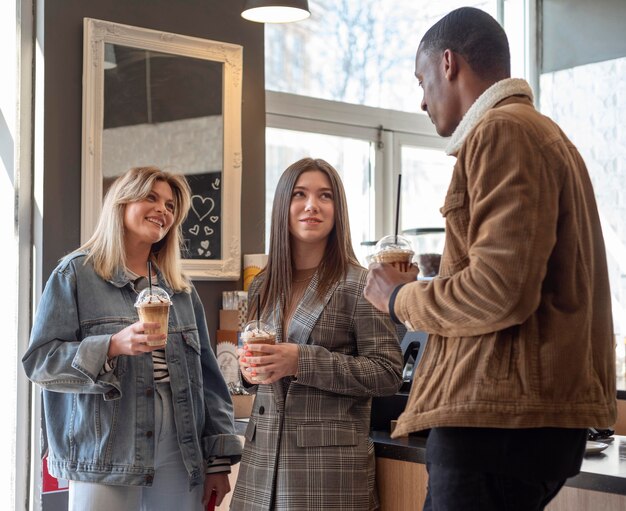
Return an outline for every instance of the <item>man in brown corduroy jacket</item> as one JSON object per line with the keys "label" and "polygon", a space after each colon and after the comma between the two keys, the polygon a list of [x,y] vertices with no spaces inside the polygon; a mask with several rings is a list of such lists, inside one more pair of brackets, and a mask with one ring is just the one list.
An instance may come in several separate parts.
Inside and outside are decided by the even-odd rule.
{"label": "man in brown corduroy jacket", "polygon": [[369,301],[409,329],[429,332],[429,339],[415,375],[407,407],[399,419],[394,436],[430,428],[426,456],[430,484],[424,510],[541,510],[557,493],[567,479],[580,471],[588,427],[608,427],[616,418],[616,382],[610,294],[605,252],[597,208],[589,175],[580,154],[557,125],[534,109],[532,92],[526,81],[510,78],[510,58],[507,37],[498,23],[485,12],[470,7],[454,10],[427,31],[417,50],[415,73],[424,94],[421,104],[441,136],[450,137],[447,152],[457,158],[442,212],[446,220],[446,239],[439,276],[431,281],[415,281],[415,273],[400,273],[388,264],[371,264],[365,295]]}

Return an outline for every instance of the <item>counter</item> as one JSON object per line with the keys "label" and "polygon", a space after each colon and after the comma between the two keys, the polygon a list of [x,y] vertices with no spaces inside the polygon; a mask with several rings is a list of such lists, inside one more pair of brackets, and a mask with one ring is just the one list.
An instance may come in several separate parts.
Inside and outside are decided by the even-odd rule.
{"label": "counter", "polygon": [[[565,486],[547,509],[553,511],[598,510],[609,511],[626,509],[626,436],[616,435],[614,440],[604,452],[584,456],[581,471],[578,475],[567,480]],[[374,441],[377,460],[377,478],[383,511],[397,511],[420,510],[425,496],[427,481],[427,474],[425,468],[425,437],[413,436],[393,440],[386,431],[372,431],[371,435]]]}
{"label": "counter", "polygon": [[[427,475],[425,468],[425,448],[426,438],[421,436],[410,436],[398,439],[392,439],[388,432],[375,430],[370,433],[374,442],[377,461],[377,479],[381,502],[381,511],[398,511],[421,510],[426,493]],[[578,475],[567,480],[565,487],[547,509],[551,511],[601,510],[608,511],[626,509],[626,436],[615,435],[614,440],[604,452],[584,456],[581,471]],[[243,436],[248,420],[236,420],[237,433]]]}
{"label": "counter", "polygon": [[[583,462],[580,474],[567,480],[566,486],[622,495],[626,496],[626,436],[616,435],[614,440],[605,451],[597,454],[584,456]],[[392,439],[387,432],[377,431],[372,431],[371,435],[375,445],[375,450],[377,458],[385,458],[414,463],[425,463],[425,438],[416,436],[397,439]]]}

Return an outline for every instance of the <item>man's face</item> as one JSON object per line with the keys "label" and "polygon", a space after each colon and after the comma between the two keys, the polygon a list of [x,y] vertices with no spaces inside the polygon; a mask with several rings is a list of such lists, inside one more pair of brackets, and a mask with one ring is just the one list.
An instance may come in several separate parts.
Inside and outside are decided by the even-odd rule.
{"label": "man's face", "polygon": [[457,103],[455,98],[453,85],[448,78],[446,59],[445,53],[434,52],[434,53],[422,51],[421,46],[417,52],[415,66],[415,75],[423,92],[423,97],[421,103],[421,109],[427,113],[435,126],[437,133],[443,137],[451,136],[460,121],[454,114]]}

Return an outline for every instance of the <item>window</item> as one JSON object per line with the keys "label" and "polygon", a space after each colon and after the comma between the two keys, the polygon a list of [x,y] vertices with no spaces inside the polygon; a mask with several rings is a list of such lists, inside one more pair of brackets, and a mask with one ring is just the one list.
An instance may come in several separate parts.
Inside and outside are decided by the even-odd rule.
{"label": "window", "polygon": [[401,144],[402,185],[401,196],[401,230],[445,227],[444,219],[439,210],[443,205],[445,196],[451,177],[455,158],[446,155],[440,150],[412,146],[408,144]]}
{"label": "window", "polygon": [[626,335],[626,133],[623,126],[626,115],[626,98],[619,92],[626,90],[626,57],[572,67],[542,74],[540,79],[541,91],[541,110],[556,121],[581,152],[590,174],[598,204],[607,255],[613,307],[613,316],[617,348],[618,370],[618,389],[626,389],[625,371]]}
{"label": "window", "polygon": [[[485,10],[496,18],[499,0],[432,0],[417,2],[412,0],[310,0],[311,17],[304,23],[266,25],[266,88],[270,90],[344,102],[410,112],[419,112],[419,93],[413,75],[416,46],[426,29],[450,11],[458,7],[470,5]],[[289,62],[290,71],[284,74],[272,71]],[[523,0],[508,0],[507,4],[525,5]]]}
{"label": "window", "polygon": [[[345,137],[272,128],[267,128],[267,162],[266,166],[267,180],[277,184],[281,173],[292,163],[305,156],[324,159],[337,169],[344,183],[349,209],[349,216],[353,245],[360,261],[364,261],[365,254],[360,242],[372,238],[373,208],[370,200],[371,190],[369,178],[372,162],[373,147],[371,141]],[[270,226],[271,212],[275,186],[266,188],[266,226]],[[266,246],[269,246],[269,229],[266,229]]]}
{"label": "window", "polygon": [[394,231],[397,175],[403,173],[401,200],[401,230],[444,226],[440,212],[454,161],[442,152],[445,142],[436,134],[432,125],[420,110],[421,91],[413,74],[416,47],[424,32],[437,20],[452,10],[463,5],[472,5],[508,22],[511,47],[515,52],[513,69],[520,76],[527,72],[526,0],[476,0],[469,3],[457,0],[415,2],[410,0],[310,0],[312,17],[304,23],[266,25],[267,170],[266,177],[266,243],[269,237],[271,205],[278,177],[289,164],[304,156],[321,157],[333,164],[350,185],[349,210],[354,246],[362,262],[367,249],[360,244],[374,241]]}

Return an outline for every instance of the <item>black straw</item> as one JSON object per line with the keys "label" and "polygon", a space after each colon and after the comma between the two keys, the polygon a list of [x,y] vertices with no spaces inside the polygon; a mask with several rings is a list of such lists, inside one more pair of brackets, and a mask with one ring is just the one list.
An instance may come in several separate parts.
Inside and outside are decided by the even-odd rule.
{"label": "black straw", "polygon": [[257,326],[256,324],[257,331],[260,331],[260,294],[257,294],[257,320],[256,318]]}
{"label": "black straw", "polygon": [[398,238],[399,222],[400,206],[401,186],[401,182],[402,174],[398,174],[397,197],[396,207],[395,224],[395,242],[397,246],[398,241],[397,236]]}
{"label": "black straw", "polygon": [[147,265],[148,274],[149,290],[150,295],[152,295],[152,264],[150,260],[148,260]]}

